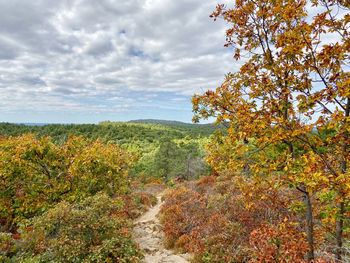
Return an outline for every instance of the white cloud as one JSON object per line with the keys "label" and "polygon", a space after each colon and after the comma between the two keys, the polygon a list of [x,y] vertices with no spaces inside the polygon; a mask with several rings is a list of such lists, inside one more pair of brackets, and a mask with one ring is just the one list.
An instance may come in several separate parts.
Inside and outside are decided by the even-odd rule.
{"label": "white cloud", "polygon": [[223,1],[209,0],[204,3],[200,0],[132,0],[128,1],[116,0],[64,0],[60,1],[48,0],[0,0],[0,7],[2,11],[0,18],[0,94],[1,103],[0,110],[30,110],[45,111],[54,110],[61,111],[88,111],[97,110],[101,112],[113,109],[108,103],[112,101],[126,103],[122,108],[127,109],[127,103],[133,102],[136,108],[139,101],[136,97],[141,92],[146,100],[157,101],[157,92],[167,92],[176,98],[170,101],[178,101],[178,95],[189,96],[196,92],[214,88],[220,84],[226,72],[235,70],[230,50],[223,48],[225,37],[225,25],[222,21],[214,22],[208,17],[218,3]]}

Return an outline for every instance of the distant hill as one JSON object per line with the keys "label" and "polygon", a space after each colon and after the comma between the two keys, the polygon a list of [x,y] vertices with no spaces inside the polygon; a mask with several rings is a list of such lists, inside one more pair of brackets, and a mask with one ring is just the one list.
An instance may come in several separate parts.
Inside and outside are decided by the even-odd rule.
{"label": "distant hill", "polygon": [[185,126],[190,126],[194,125],[194,124],[177,121],[169,120],[150,119],[139,119],[137,120],[131,120],[127,122],[132,123],[148,123],[157,124],[168,125]]}
{"label": "distant hill", "polygon": [[140,119],[136,120],[131,120],[127,122],[130,123],[146,123],[157,124],[175,126],[187,126],[191,127],[195,126],[196,127],[200,127],[213,128],[213,127],[217,128],[217,126],[216,125],[212,123],[206,124],[201,124],[187,123],[179,121],[170,120],[152,119]]}
{"label": "distant hill", "polygon": [[54,123],[13,123],[18,125],[33,126],[42,126],[52,124]]}
{"label": "distant hill", "polygon": [[211,124],[207,125],[192,124],[174,121],[154,120],[136,120],[138,121],[124,122],[113,122],[107,121],[96,124],[30,124],[32,125],[22,124],[0,123],[0,135],[9,136],[17,136],[22,134],[31,133],[39,137],[46,136],[51,136],[53,143],[64,143],[69,137],[69,135],[83,136],[93,140],[100,139],[105,142],[113,141],[119,144],[131,144],[138,140],[148,144],[159,140],[160,138],[165,137],[173,139],[180,139],[188,136],[194,139],[199,136],[204,137],[209,137],[218,127]]}

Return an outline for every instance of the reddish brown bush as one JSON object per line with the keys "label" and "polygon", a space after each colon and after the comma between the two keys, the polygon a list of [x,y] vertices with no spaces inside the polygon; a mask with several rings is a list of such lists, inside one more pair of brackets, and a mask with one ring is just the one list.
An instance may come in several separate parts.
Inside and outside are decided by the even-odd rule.
{"label": "reddish brown bush", "polygon": [[[215,263],[238,262],[280,262],[305,262],[304,258],[307,248],[303,230],[302,220],[289,212],[285,205],[285,199],[290,198],[291,193],[287,192],[283,193],[273,192],[268,184],[258,187],[247,184],[244,186],[252,189],[248,195],[237,186],[237,182],[220,178],[210,178],[202,178],[196,182],[189,182],[175,188],[167,193],[164,204],[161,209],[161,219],[169,247],[175,247],[176,249],[193,253],[195,262]],[[319,257],[316,262],[332,262]],[[294,221],[289,220],[294,217]]]}

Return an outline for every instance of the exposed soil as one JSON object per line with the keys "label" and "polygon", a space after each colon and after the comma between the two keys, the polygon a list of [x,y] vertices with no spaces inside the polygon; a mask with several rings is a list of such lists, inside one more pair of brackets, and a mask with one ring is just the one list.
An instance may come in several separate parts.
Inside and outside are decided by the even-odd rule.
{"label": "exposed soil", "polygon": [[139,244],[140,248],[144,250],[146,253],[144,260],[145,263],[189,263],[190,254],[176,254],[172,251],[166,249],[163,244],[164,238],[164,234],[162,230],[162,226],[157,218],[157,214],[159,213],[162,203],[161,198],[161,194],[157,195],[158,202],[155,206],[149,209],[148,211],[135,221],[134,226],[133,235],[135,242]]}

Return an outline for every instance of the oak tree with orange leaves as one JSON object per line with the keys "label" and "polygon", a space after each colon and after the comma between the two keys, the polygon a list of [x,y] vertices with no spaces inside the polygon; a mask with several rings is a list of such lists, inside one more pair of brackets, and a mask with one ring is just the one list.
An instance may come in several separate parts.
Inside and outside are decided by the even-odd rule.
{"label": "oak tree with orange leaves", "polygon": [[[193,100],[194,121],[213,116],[217,117],[217,122],[229,123],[227,135],[213,142],[208,148],[211,153],[207,160],[218,173],[230,171],[237,176],[242,176],[255,185],[268,181],[273,182],[273,187],[298,191],[303,197],[300,212],[304,217],[304,228],[308,249],[306,257],[309,262],[315,259],[315,251],[319,246],[319,237],[324,234],[321,229],[327,228],[334,233],[335,247],[332,251],[336,260],[341,262],[343,254],[344,227],[348,226],[350,187],[349,155],[350,129],[350,79],[349,66],[350,39],[349,35],[350,19],[350,2],[346,0],[236,0],[231,8],[219,4],[212,15],[214,19],[223,18],[230,26],[226,33],[226,45],[234,48],[234,58],[242,64],[238,72],[228,73],[223,84],[214,91],[208,91],[201,95],[194,95]],[[297,201],[291,200],[291,206],[295,206]],[[315,219],[321,227],[315,227]]]}

